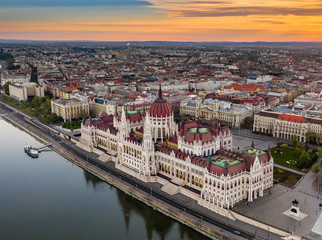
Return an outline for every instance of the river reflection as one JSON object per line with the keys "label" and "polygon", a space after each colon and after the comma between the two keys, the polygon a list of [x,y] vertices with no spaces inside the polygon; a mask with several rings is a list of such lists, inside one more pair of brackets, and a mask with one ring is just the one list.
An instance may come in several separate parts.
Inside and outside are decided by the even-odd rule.
{"label": "river reflection", "polygon": [[41,146],[42,144],[29,135],[10,124],[0,119],[0,240],[55,240],[59,239],[74,240],[130,240],[161,239],[170,240],[185,239],[189,240],[198,239],[206,239],[204,236],[185,226],[161,214],[137,200],[127,195],[80,168],[53,151],[45,151],[40,153],[39,158],[33,159],[24,152],[23,148],[26,144],[34,146]]}
{"label": "river reflection", "polygon": [[[192,240],[196,239],[200,240],[205,239],[209,239],[200,234],[188,227],[175,221],[159,212],[154,210],[150,207],[136,199],[126,194],[119,190],[117,190],[117,196],[122,209],[123,217],[127,233],[130,233],[131,223],[136,220],[130,218],[135,215],[139,215],[144,221],[146,232],[146,236],[148,240],[152,240],[157,238],[163,240],[168,239],[172,239],[170,235],[171,230],[175,228],[179,231],[179,238],[176,239],[185,240]],[[97,191],[104,191],[108,185],[103,181],[94,175],[84,170],[84,175],[87,185],[93,187]]]}

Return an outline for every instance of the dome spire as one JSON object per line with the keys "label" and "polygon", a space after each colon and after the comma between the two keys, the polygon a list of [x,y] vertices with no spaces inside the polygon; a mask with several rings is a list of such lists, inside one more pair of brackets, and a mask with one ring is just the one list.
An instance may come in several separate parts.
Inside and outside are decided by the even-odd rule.
{"label": "dome spire", "polygon": [[161,82],[159,85],[159,98],[162,98],[162,93],[161,86]]}

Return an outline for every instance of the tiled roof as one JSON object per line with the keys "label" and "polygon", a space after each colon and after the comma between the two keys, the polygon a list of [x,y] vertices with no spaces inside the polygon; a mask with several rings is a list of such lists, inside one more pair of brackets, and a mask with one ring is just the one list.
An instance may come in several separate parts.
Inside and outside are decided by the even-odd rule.
{"label": "tiled roof", "polygon": [[159,98],[153,103],[150,109],[150,116],[153,117],[159,117],[157,118],[163,117],[167,117],[171,116],[172,112],[172,109],[170,105],[165,99],[161,98]]}
{"label": "tiled roof", "polygon": [[110,116],[103,112],[100,119],[92,119],[84,120],[83,123],[84,126],[93,126],[101,130],[106,131],[107,131],[108,128],[112,134],[115,135],[116,135],[117,131],[118,130],[114,128],[113,123],[113,116]]}
{"label": "tiled roof", "polygon": [[302,116],[293,115],[287,114],[280,114],[278,117],[278,119],[286,121],[296,122],[301,123],[306,122],[306,119]]}
{"label": "tiled roof", "polygon": [[243,90],[250,91],[256,91],[258,89],[263,90],[267,89],[266,87],[258,85],[239,84],[235,83],[230,86],[226,86],[223,88],[227,89],[231,89],[233,88],[234,90],[241,91],[245,91]]}

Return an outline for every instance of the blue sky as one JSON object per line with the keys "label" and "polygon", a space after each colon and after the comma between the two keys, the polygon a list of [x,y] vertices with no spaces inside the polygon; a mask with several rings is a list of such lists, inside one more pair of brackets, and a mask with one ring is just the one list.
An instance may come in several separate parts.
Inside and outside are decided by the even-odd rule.
{"label": "blue sky", "polygon": [[79,7],[84,6],[82,7],[95,6],[147,6],[152,5],[151,3],[146,1],[132,0],[0,0],[1,7]]}

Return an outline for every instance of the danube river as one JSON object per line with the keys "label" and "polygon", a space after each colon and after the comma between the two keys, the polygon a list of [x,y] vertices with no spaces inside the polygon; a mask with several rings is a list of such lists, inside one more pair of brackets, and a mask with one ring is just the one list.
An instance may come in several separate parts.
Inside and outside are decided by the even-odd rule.
{"label": "danube river", "polygon": [[201,240],[207,238],[193,230],[153,210],[144,204],[132,198],[70,162],[53,151],[45,151],[41,153],[38,159],[33,159],[24,154],[23,145],[42,146],[39,142],[29,135],[0,118],[0,227],[1,239],[6,240],[36,240],[40,239],[53,240],[61,239],[72,240],[101,240],[136,239],[140,240],[149,239],[185,239],[189,240],[196,239]]}

